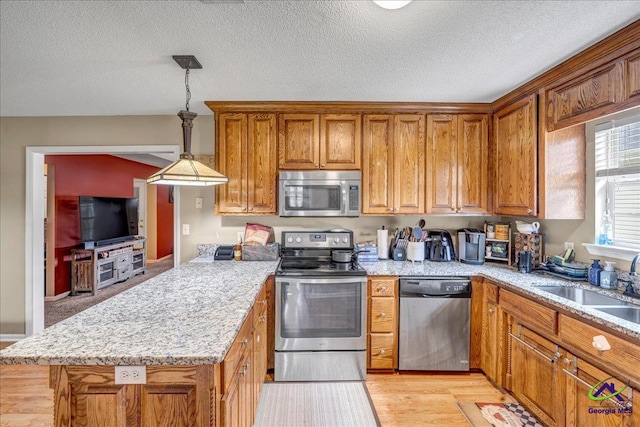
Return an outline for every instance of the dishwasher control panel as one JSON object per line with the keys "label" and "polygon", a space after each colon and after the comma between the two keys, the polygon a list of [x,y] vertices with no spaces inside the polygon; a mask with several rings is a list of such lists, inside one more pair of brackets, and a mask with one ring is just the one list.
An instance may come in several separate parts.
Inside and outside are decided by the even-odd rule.
{"label": "dishwasher control panel", "polygon": [[450,297],[454,296],[461,297],[469,296],[471,291],[471,283],[469,279],[465,278],[400,278],[400,297],[437,297],[439,296]]}

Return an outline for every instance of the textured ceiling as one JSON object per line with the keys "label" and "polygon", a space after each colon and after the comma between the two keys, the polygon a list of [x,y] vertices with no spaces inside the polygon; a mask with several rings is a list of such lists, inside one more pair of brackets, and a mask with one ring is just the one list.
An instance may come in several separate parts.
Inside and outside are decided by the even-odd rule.
{"label": "textured ceiling", "polygon": [[170,57],[176,54],[195,54],[204,69],[191,71],[191,110],[201,114],[212,114],[202,102],[244,100],[491,102],[539,74],[630,23],[640,18],[640,1],[414,1],[402,9],[389,11],[376,6],[372,1],[231,1],[0,1],[0,116],[176,115],[185,105],[184,71]]}

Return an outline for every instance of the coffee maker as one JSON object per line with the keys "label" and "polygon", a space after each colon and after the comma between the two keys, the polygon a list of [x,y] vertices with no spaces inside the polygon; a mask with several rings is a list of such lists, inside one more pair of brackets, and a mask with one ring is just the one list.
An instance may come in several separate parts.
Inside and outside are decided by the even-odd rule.
{"label": "coffee maker", "polygon": [[484,232],[480,230],[471,228],[458,229],[458,243],[459,261],[466,264],[480,265],[484,263],[485,249],[485,240],[486,236]]}
{"label": "coffee maker", "polygon": [[455,255],[454,242],[449,232],[444,230],[428,230],[425,246],[425,259],[432,261],[443,262],[455,261],[456,256]]}

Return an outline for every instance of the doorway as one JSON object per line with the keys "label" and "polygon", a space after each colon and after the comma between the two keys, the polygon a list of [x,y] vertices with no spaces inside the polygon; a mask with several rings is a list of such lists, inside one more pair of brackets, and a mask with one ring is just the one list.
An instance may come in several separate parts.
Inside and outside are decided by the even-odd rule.
{"label": "doorway", "polygon": [[[127,155],[144,154],[159,155],[172,161],[178,159],[180,146],[153,146],[80,146],[74,147],[66,146],[26,147],[26,197],[25,240],[25,336],[29,336],[36,332],[44,329],[44,291],[45,275],[43,267],[44,261],[44,214],[45,186],[42,174],[44,163],[45,155],[66,154],[94,154]],[[174,267],[180,258],[179,233],[178,226],[180,222],[179,211],[179,191],[176,191],[174,197],[174,223],[173,236],[174,244]]]}

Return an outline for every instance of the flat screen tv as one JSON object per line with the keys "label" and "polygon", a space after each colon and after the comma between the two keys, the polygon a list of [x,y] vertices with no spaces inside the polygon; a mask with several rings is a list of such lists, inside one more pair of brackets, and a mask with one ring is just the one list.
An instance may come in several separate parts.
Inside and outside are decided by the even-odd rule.
{"label": "flat screen tv", "polygon": [[121,242],[132,239],[138,234],[138,198],[124,198],[81,196],[79,198],[81,242],[93,242],[97,245],[102,245]]}

